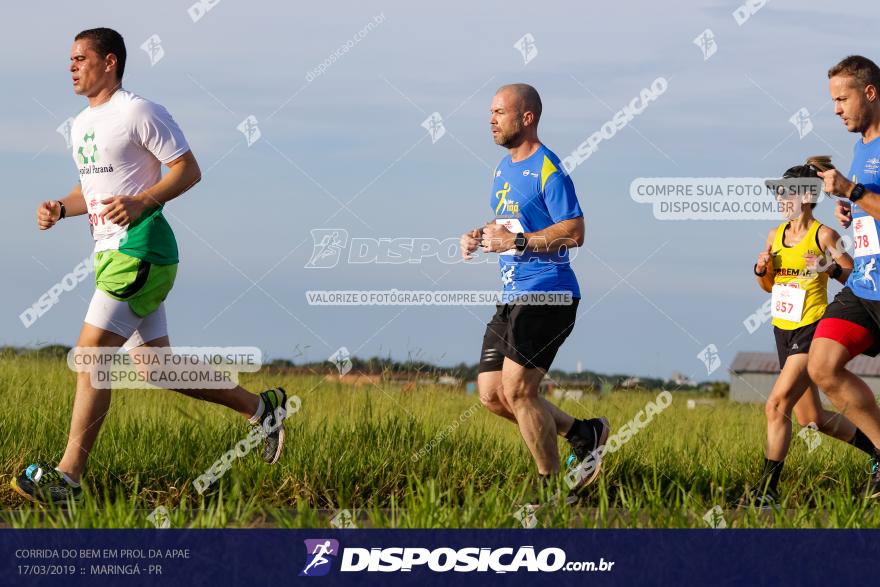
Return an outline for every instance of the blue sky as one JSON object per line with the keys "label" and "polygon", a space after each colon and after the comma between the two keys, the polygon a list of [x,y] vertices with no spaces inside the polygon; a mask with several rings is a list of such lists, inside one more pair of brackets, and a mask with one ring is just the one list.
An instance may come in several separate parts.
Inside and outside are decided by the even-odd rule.
{"label": "blue sky", "polygon": [[[452,237],[487,220],[491,169],[505,153],[490,140],[487,109],[497,86],[522,80],[539,88],[544,104],[540,138],[563,158],[660,75],[668,80],[668,90],[573,172],[587,226],[586,246],[572,261],[584,295],[577,327],[557,356],[556,367],[663,376],[676,370],[705,380],[707,371],[695,355],[708,344],[717,345],[724,366],[740,350],[772,350],[770,325],[749,335],[742,322],[766,300],[751,278],[751,266],[772,221],[660,221],[629,197],[629,183],[638,176],[770,177],[814,154],[829,154],[846,169],[855,139],[832,113],[825,71],[848,53],[870,54],[878,22],[867,2],[769,2],[739,27],[732,14],[739,2],[696,2],[667,6],[645,1],[599,6],[506,2],[466,3],[451,1],[430,8],[400,1],[298,5],[220,0],[195,23],[187,12],[188,3],[156,2],[144,5],[97,2],[33,11],[20,2],[9,8],[0,147],[8,191],[0,236],[7,265],[0,317],[0,344],[74,343],[93,286],[83,282],[28,329],[17,316],[89,254],[90,240],[84,216],[43,233],[35,229],[34,212],[37,201],[64,196],[76,180],[76,168],[56,127],[86,104],[71,91],[66,61],[73,35],[84,27],[111,26],[125,35],[129,56],[124,87],[166,106],[184,131],[205,174],[201,184],[166,208],[181,249],[182,264],[168,306],[171,339],[177,344],[255,345],[268,356],[323,361],[342,345],[359,356],[413,357],[441,364],[476,362],[490,307],[444,308],[309,307],[306,289],[494,289],[500,286],[494,264],[446,265],[433,260],[407,265],[373,264],[304,269],[312,251],[310,229],[339,228],[358,238]],[[378,16],[385,18],[311,83],[305,75]],[[434,144],[420,123],[435,110],[442,115],[447,134]],[[800,139],[789,119],[801,106],[809,109],[814,131]],[[693,41],[706,28],[712,29],[719,50],[707,60]],[[250,147],[236,126],[253,114],[263,136]],[[528,32],[534,37],[538,54],[527,65],[513,44]],[[139,45],[156,33],[165,54],[154,66]],[[833,223],[830,204],[817,208],[819,220]]]}

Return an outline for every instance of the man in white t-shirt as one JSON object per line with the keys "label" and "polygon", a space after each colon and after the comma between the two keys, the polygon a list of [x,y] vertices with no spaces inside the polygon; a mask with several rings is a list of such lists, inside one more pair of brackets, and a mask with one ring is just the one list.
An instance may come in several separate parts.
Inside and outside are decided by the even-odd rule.
{"label": "man in white t-shirt", "polygon": [[[74,92],[89,99],[89,105],[75,119],[70,133],[80,181],[64,199],[42,202],[37,209],[37,224],[42,231],[50,228],[63,218],[87,214],[95,246],[96,288],[77,342],[77,357],[106,357],[96,350],[125,348],[142,369],[149,370],[157,358],[171,356],[164,302],[174,282],[179,259],[175,237],[162,212],[164,204],[188,190],[202,178],[199,167],[179,127],[166,109],[121,88],[126,56],[123,38],[113,29],[97,28],[76,35],[69,60]],[[79,372],[66,451],[58,464],[32,463],[11,483],[15,491],[37,502],[64,502],[81,498],[80,479],[111,400],[111,388],[96,388],[90,372]],[[287,416],[287,396],[280,386],[257,395],[237,386],[224,389],[177,389],[180,393],[226,406],[244,415],[263,437],[263,459],[270,464],[277,462],[284,443],[283,419]],[[163,177],[162,164],[169,169]]]}

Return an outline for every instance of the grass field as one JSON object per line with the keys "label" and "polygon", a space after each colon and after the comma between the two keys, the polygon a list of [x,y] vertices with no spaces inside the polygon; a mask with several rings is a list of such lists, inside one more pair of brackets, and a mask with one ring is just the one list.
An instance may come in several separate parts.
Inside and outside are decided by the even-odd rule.
{"label": "grass field", "polygon": [[[9,488],[10,478],[36,459],[56,463],[64,447],[75,378],[61,359],[17,358],[0,362],[0,387],[5,407],[0,428],[0,525],[20,527],[152,527],[147,515],[159,505],[169,510],[172,527],[221,527],[232,526],[327,527],[335,510],[351,509],[361,527],[521,527],[514,514],[535,470],[514,426],[479,407],[477,396],[430,386],[405,392],[393,384],[347,387],[315,377],[254,375],[244,378],[244,386],[256,390],[279,384],[302,399],[302,409],[287,421],[287,447],[278,465],[264,466],[255,452],[235,461],[228,473],[200,497],[191,482],[249,432],[242,418],[226,409],[161,390],[117,391],[85,476],[86,500],[71,511],[46,511],[25,501]],[[674,394],[673,404],[605,461],[602,476],[577,506],[547,507],[537,513],[537,527],[706,527],[702,516],[711,508],[734,501],[760,470],[764,440],[763,407],[730,404],[723,399],[687,410],[688,394]],[[867,480],[867,458],[855,449],[824,437],[821,445],[809,454],[805,443],[795,436],[781,484],[784,512],[772,514],[724,511],[725,520],[731,527],[878,527],[880,509],[871,509],[858,495]],[[657,392],[619,392],[579,403],[567,402],[561,407],[578,416],[606,415],[614,428],[630,420]]]}

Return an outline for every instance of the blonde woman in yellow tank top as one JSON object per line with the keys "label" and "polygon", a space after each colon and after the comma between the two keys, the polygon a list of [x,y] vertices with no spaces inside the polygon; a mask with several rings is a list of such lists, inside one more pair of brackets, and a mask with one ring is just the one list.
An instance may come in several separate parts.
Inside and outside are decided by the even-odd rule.
{"label": "blonde woman in yellow tank top", "polygon": [[[873,446],[864,434],[842,415],[823,408],[816,385],[810,380],[807,370],[807,357],[813,334],[827,306],[827,287],[829,278],[845,283],[854,264],[841,244],[839,233],[815,220],[813,213],[815,204],[807,196],[786,202],[794,207],[786,221],[769,231],[765,246],[759,255],[754,270],[759,286],[772,295],[773,326],[781,372],[766,402],[767,442],[763,475],[756,493],[746,499],[758,509],[774,509],[778,504],[777,485],[792,436],[792,410],[801,426],[814,426],[818,431],[853,445],[872,455]],[[812,157],[802,164],[786,171],[784,178],[818,178],[817,172],[834,168],[829,157]]]}

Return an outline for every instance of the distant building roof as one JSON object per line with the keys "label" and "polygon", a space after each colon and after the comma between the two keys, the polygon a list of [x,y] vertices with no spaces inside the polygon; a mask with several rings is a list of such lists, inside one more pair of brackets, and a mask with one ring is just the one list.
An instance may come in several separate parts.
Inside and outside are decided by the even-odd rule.
{"label": "distant building roof", "polygon": [[[738,352],[729,370],[736,373],[779,373],[779,364],[777,354],[770,352]],[[848,362],[848,369],[858,375],[880,377],[880,358],[873,358],[861,355]]]}

